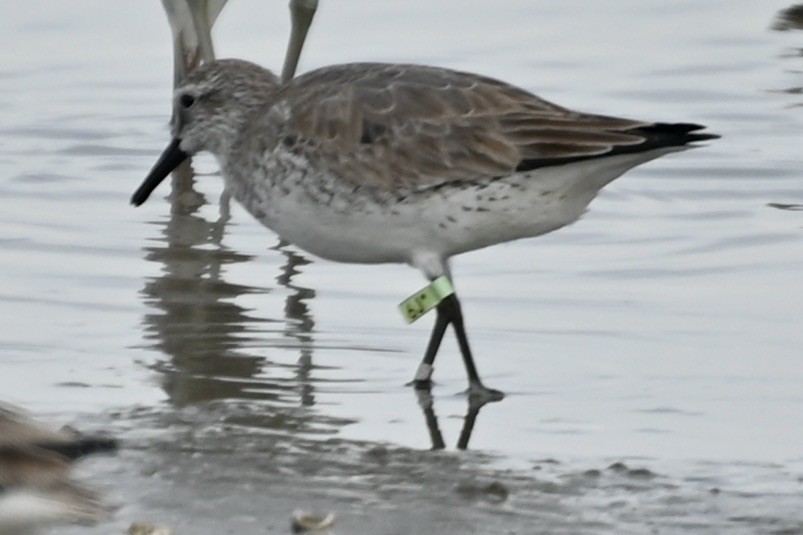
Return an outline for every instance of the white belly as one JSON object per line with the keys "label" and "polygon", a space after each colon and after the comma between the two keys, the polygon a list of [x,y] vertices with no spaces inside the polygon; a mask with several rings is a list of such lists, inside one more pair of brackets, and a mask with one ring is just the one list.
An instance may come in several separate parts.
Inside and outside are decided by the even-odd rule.
{"label": "white belly", "polygon": [[662,151],[591,160],[564,166],[547,167],[490,181],[483,185],[459,187],[446,186],[413,194],[393,202],[378,202],[358,193],[324,191],[313,188],[288,186],[298,181],[285,180],[282,186],[261,187],[250,181],[227,181],[234,197],[260,221],[286,240],[315,255],[336,261],[354,263],[410,263],[415,255],[423,251],[443,258],[495,244],[543,234],[572,223],[580,217],[601,188],[630,168],[668,152]]}

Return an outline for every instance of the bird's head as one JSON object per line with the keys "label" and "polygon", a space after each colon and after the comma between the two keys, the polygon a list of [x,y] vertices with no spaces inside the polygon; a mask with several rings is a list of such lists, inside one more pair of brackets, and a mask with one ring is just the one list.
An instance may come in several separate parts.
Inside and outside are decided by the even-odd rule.
{"label": "bird's head", "polygon": [[173,101],[173,114],[171,122],[172,140],[130,201],[137,206],[141,205],[165,177],[187,158],[201,151],[208,151],[219,156],[225,154],[238,132],[275,93],[279,84],[278,79],[268,70],[249,62],[229,59],[210,62],[193,71],[175,91]]}

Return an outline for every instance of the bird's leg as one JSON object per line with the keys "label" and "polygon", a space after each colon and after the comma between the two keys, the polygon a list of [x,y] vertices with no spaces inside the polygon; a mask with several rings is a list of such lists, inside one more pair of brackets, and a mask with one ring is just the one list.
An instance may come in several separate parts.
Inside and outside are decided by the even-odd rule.
{"label": "bird's leg", "polygon": [[433,364],[446,330],[449,324],[453,326],[469,379],[469,396],[475,401],[482,403],[503,399],[504,394],[497,390],[487,388],[482,383],[476,368],[465,331],[464,322],[458,297],[453,293],[442,300],[436,307],[437,316],[424,357],[414,377],[413,384],[417,389],[429,389],[431,385],[431,377],[433,370]]}
{"label": "bird's leg", "polygon": [[290,0],[291,22],[291,33],[286,54],[281,77],[281,82],[287,82],[293,78],[308,31],[310,27],[317,8],[318,0]]}
{"label": "bird's leg", "polygon": [[437,315],[424,357],[417,371],[413,380],[413,385],[418,389],[429,389],[431,386],[431,377],[433,369],[433,364],[450,319],[439,305],[436,309]]}
{"label": "bird's leg", "polygon": [[456,294],[452,294],[443,300],[438,306],[439,317],[443,314],[452,325],[454,329],[467,372],[469,381],[469,387],[468,392],[470,397],[484,402],[501,400],[504,396],[502,392],[497,390],[488,388],[483,385],[476,368],[470,348],[465,330],[463,318],[459,301]]}

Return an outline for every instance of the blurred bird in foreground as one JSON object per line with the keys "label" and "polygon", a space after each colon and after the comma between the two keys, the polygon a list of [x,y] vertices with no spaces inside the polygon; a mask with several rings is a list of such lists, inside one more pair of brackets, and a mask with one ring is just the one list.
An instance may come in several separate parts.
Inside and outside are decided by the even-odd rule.
{"label": "blurred bird in foreground", "polygon": [[74,481],[71,476],[71,466],[75,460],[95,452],[110,451],[116,449],[116,441],[110,438],[85,436],[69,429],[52,431],[29,420],[20,412],[0,405],[0,535],[30,533],[40,526],[58,523],[77,523],[94,524],[106,517],[110,510],[103,505],[95,492]]}

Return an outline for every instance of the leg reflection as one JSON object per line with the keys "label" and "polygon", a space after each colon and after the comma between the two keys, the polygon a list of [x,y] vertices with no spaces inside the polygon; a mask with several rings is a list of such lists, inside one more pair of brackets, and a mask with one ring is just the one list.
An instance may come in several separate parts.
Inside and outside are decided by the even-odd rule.
{"label": "leg reflection", "polygon": [[[430,388],[416,388],[414,391],[416,395],[419,405],[423,411],[425,420],[431,441],[433,450],[440,450],[445,448],[445,443],[434,408],[434,401]],[[476,397],[469,397],[467,410],[464,421],[456,447],[461,450],[467,449],[478,416],[480,411],[490,400],[477,399]]]}
{"label": "leg reflection", "polygon": [[445,448],[445,443],[433,407],[434,403],[430,389],[416,388],[415,391],[418,402],[424,414],[427,427],[429,432],[433,450],[440,450]]}
{"label": "leg reflection", "polygon": [[[256,293],[269,293],[276,289],[228,283],[225,279],[226,267],[251,260],[255,257],[234,251],[223,245],[229,216],[227,194],[222,195],[218,220],[208,221],[199,215],[199,210],[205,203],[204,197],[193,189],[194,175],[190,162],[185,162],[172,174],[173,188],[169,220],[158,225],[162,228],[162,239],[152,240],[145,249],[147,259],[160,265],[160,275],[146,281],[142,292],[151,309],[143,319],[147,338],[169,358],[154,365],[164,376],[163,385],[172,403],[178,406],[220,399],[252,399],[288,401],[287,397],[298,397],[301,406],[311,406],[314,402],[311,378],[314,322],[307,302],[316,295],[313,290],[292,284],[292,279],[308,261],[288,247],[276,247],[286,259],[277,280],[279,286],[288,289],[283,319],[260,318],[239,304],[243,296]],[[271,342],[271,333],[295,340],[290,347],[301,354],[293,377],[281,377],[272,371],[268,381],[265,371],[271,361],[249,349],[255,346],[289,347],[285,341]]]}
{"label": "leg reflection", "polygon": [[155,365],[164,375],[165,390],[173,403],[179,405],[223,398],[275,398],[285,385],[274,385],[276,389],[269,392],[263,383],[250,380],[262,371],[264,358],[245,353],[239,348],[257,337],[251,336],[265,320],[256,319],[244,308],[236,303],[237,296],[253,293],[267,293],[268,289],[227,283],[220,275],[225,266],[246,262],[255,257],[230,250],[223,245],[226,217],[210,222],[197,214],[205,199],[193,189],[194,175],[190,162],[185,162],[172,175],[174,185],[169,219],[162,225],[162,238],[154,240],[145,248],[147,260],[158,263],[161,267],[159,275],[146,281],[142,292],[151,309],[143,319],[147,337],[170,359]]}
{"label": "leg reflection", "polygon": [[307,302],[315,297],[315,293],[313,289],[296,285],[292,281],[293,277],[299,273],[301,267],[312,262],[297,252],[287,243],[281,240],[273,249],[281,253],[286,259],[280,274],[276,278],[277,283],[289,291],[284,307],[285,325],[284,337],[295,341],[300,353],[296,375],[300,391],[301,406],[310,406],[314,404],[314,389],[311,381],[313,342],[312,334],[314,330],[315,324]]}

